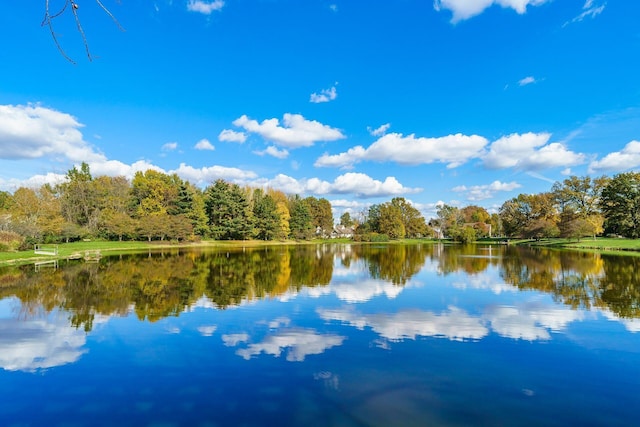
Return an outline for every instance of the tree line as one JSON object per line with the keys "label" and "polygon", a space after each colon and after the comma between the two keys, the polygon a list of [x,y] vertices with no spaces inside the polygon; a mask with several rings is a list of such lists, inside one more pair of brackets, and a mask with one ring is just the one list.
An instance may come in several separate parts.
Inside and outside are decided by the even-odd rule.
{"label": "tree line", "polygon": [[131,181],[124,177],[92,176],[88,165],[84,162],[79,168],[75,167],[67,172],[65,181],[57,186],[45,185],[37,189],[20,187],[14,193],[0,192],[0,251],[31,247],[35,243],[52,243],[90,238],[100,238],[114,240],[184,240],[206,238],[225,240],[259,239],[263,240],[310,239],[316,236],[328,236],[333,230],[333,214],[330,202],[323,198],[288,195],[276,190],[245,187],[219,179],[203,190],[173,174],[167,174],[153,170],[136,173]]}
{"label": "tree line", "polygon": [[344,268],[359,262],[365,265],[372,278],[403,286],[422,269],[427,260],[436,264],[440,275],[463,273],[477,275],[489,269],[499,269],[504,282],[523,290],[534,290],[552,295],[554,300],[575,308],[603,308],[623,318],[640,318],[640,257],[608,257],[603,255],[541,249],[533,251],[517,246],[503,246],[500,257],[477,256],[477,249],[469,245],[436,246],[429,244],[383,246],[375,245],[357,245],[345,252],[335,245],[307,246],[232,249],[196,254],[190,252],[170,255],[161,253],[129,255],[109,259],[107,264],[74,263],[59,269],[48,269],[37,272],[24,266],[5,268],[0,274],[0,299],[13,296],[21,300],[21,318],[39,317],[58,308],[68,312],[71,326],[90,331],[97,316],[126,315],[132,309],[140,320],[156,321],[168,316],[177,316],[204,295],[220,309],[236,306],[244,301],[285,295],[307,287],[328,286],[334,273],[334,262],[338,254]]}
{"label": "tree line", "polygon": [[468,241],[489,235],[513,238],[523,238],[536,239],[558,237],[577,239],[590,236],[609,235],[631,238],[640,238],[640,173],[635,172],[619,173],[612,177],[602,176],[597,178],[572,176],[561,182],[555,182],[549,191],[535,194],[521,194],[504,202],[496,213],[490,215],[482,208],[475,206],[460,209],[453,206],[443,205],[438,208],[438,217],[431,222],[443,234],[460,241]]}
{"label": "tree line", "polygon": [[[118,240],[193,240],[203,238],[222,240],[307,240],[317,236],[329,237],[334,230],[332,206],[328,199],[286,194],[277,190],[242,186],[218,179],[203,190],[173,174],[166,174],[152,169],[136,173],[132,180],[122,177],[92,176],[88,164],[68,170],[65,181],[55,186],[45,185],[37,189],[21,187],[12,194],[0,190],[0,250],[28,249],[35,243],[51,243],[91,238]],[[401,196],[387,202],[370,206],[354,218],[346,211],[338,221],[345,235],[359,241],[385,241],[391,239],[436,237],[468,242],[487,237],[528,238],[537,239],[551,237],[579,238],[604,234],[635,238],[640,237],[640,173],[628,172],[609,177],[573,176],[554,184],[549,191],[536,194],[521,194],[504,202],[496,213],[490,213],[484,208],[473,204],[462,208],[440,203],[436,216],[427,222],[419,210]]]}

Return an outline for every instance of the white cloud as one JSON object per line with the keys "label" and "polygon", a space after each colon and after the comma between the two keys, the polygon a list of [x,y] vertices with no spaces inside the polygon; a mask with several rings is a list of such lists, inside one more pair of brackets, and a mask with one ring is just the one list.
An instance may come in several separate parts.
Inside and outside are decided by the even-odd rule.
{"label": "white cloud", "polygon": [[161,168],[156,166],[144,160],[140,160],[130,165],[128,165],[120,161],[114,160],[106,160],[102,161],[89,163],[90,169],[94,176],[106,175],[109,176],[124,176],[129,179],[132,179],[136,172],[143,172],[150,169],[160,172],[166,172]]}
{"label": "white cloud", "polygon": [[211,151],[215,150],[215,148],[208,139],[204,138],[203,138],[196,143],[194,147],[197,150],[207,150]]}
{"label": "white cloud", "polygon": [[390,123],[386,123],[374,129],[370,128],[368,128],[369,133],[373,136],[378,137],[384,135],[391,125]]}
{"label": "white cloud", "polygon": [[388,177],[383,181],[376,180],[365,174],[359,173],[347,173],[337,177],[333,182],[324,181],[317,178],[303,179],[298,180],[283,174],[278,174],[274,179],[260,179],[250,182],[251,185],[267,188],[274,188],[290,194],[316,194],[320,195],[333,194],[352,194],[358,197],[378,197],[398,195],[404,195],[421,191],[421,188],[411,188],[403,186],[395,177]]}
{"label": "white cloud", "polygon": [[380,313],[374,314],[359,314],[351,310],[345,309],[330,310],[321,308],[318,313],[322,319],[339,321],[361,329],[367,327],[371,328],[382,337],[392,341],[398,341],[408,339],[414,340],[418,337],[440,337],[458,341],[469,339],[477,340],[486,336],[489,331],[480,318],[469,315],[465,311],[455,307],[449,307],[448,311],[438,314],[432,312],[415,310],[406,310],[393,314]]}
{"label": "white cloud", "polygon": [[[118,160],[109,160],[103,154],[95,152],[91,146],[84,141],[79,129],[83,126],[71,115],[36,105],[20,106],[0,105],[0,159],[14,160],[44,158],[48,160],[58,159],[70,163],[87,162],[93,175],[120,176],[132,179],[136,172],[143,172],[150,169],[169,174],[176,173],[182,178],[196,184],[208,184],[219,178],[241,182],[258,178],[254,172],[231,167],[217,166],[194,168],[183,163],[175,170],[167,171],[145,160],[138,160],[130,165]],[[5,180],[0,178],[0,188],[11,190],[21,186],[35,188],[45,184],[55,185],[65,181],[65,174],[48,173],[44,175],[34,175],[27,179],[20,180],[16,179]],[[196,144],[195,149],[206,149],[213,146],[204,138]],[[175,141],[163,145],[162,150],[166,152],[179,148]]]}
{"label": "white cloud", "polygon": [[255,120],[249,119],[245,114],[234,121],[233,125],[244,128],[248,132],[255,133],[276,144],[291,149],[301,147],[309,147],[320,141],[333,141],[345,138],[341,131],[315,121],[306,120],[302,115],[286,113],[283,117],[283,126],[281,126],[279,120],[275,118],[271,119],[267,119],[259,123]]}
{"label": "white cloud", "polygon": [[247,137],[245,133],[232,130],[226,130],[221,131],[217,139],[222,142],[233,142],[242,144],[246,141]]}
{"label": "white cloud", "polygon": [[266,150],[258,151],[254,151],[254,154],[261,155],[259,156],[268,155],[281,159],[288,158],[289,154],[288,150],[284,149],[280,150],[276,147],[274,146],[270,146],[265,149]]}
{"label": "white cloud", "polygon": [[588,169],[589,173],[612,172],[622,172],[640,166],[640,141],[634,140],[625,145],[625,146],[621,151],[609,153],[602,159],[591,162]]}
{"label": "white cloud", "polygon": [[176,150],[178,147],[178,143],[176,142],[167,142],[169,143],[165,143],[161,148],[162,151],[167,152]]}
{"label": "white cloud", "polygon": [[534,340],[547,340],[551,338],[549,331],[563,331],[570,322],[584,319],[584,312],[555,306],[547,306],[536,303],[529,303],[518,306],[491,306],[486,309],[483,318],[490,322],[492,330],[502,336],[515,339]]}
{"label": "white cloud", "polygon": [[517,83],[521,86],[523,86],[535,83],[538,81],[532,76],[528,76],[522,79]]}
{"label": "white cloud", "polygon": [[324,154],[315,161],[314,166],[319,167],[337,167],[345,169],[351,169],[355,163],[357,163],[366,158],[367,150],[361,146],[358,146],[351,148],[346,152],[335,155]]}
{"label": "white cloud", "polygon": [[372,279],[362,279],[352,282],[333,282],[327,286],[319,287],[313,287],[306,290],[309,296],[316,297],[332,293],[339,299],[348,303],[359,303],[366,302],[377,296],[384,295],[389,299],[394,299],[406,288],[402,286],[397,286],[390,282]]}
{"label": "white cloud", "polygon": [[213,325],[204,325],[206,326],[201,326],[197,328],[198,332],[202,335],[208,337],[212,336],[215,331],[217,330],[217,326]]}
{"label": "white cloud", "polygon": [[0,105],[0,159],[18,160],[51,157],[74,162],[104,160],[104,155],[98,153],[85,141],[79,129],[83,126],[71,115],[37,105]]}
{"label": "white cloud", "polygon": [[[467,290],[465,289],[488,290],[494,294],[499,295],[506,292],[513,293],[518,293],[518,288],[513,285],[500,281],[496,281],[495,278],[488,274],[484,273],[484,274],[471,275],[466,278],[467,282],[453,282],[451,285],[457,289]],[[492,253],[490,252],[485,255],[490,259],[492,257]],[[488,246],[488,251],[493,251],[492,246]]]}
{"label": "white cloud", "polygon": [[583,21],[586,18],[594,18],[603,12],[605,8],[606,3],[599,5],[594,5],[594,0],[586,0],[581,13],[571,20],[566,22],[563,26],[564,27],[570,24]]}
{"label": "white cloud", "polygon": [[189,0],[187,4],[187,10],[193,12],[201,13],[209,16],[212,12],[221,10],[225,5],[224,1],[220,0],[209,1],[199,0]]}
{"label": "white cloud", "polygon": [[[60,316],[59,318],[51,317],[30,320],[7,318],[0,318],[0,368],[10,371],[32,371],[60,366],[76,362],[86,351],[83,347],[86,342],[86,334],[80,329],[70,326],[65,316]],[[9,298],[0,302],[0,312],[10,312],[11,308],[2,309],[2,305],[9,306],[19,304],[18,300],[14,298]]]}
{"label": "white cloud", "polygon": [[268,336],[260,343],[251,344],[246,348],[240,349],[235,353],[247,360],[254,356],[264,353],[273,355],[277,358],[286,350],[286,361],[303,361],[307,355],[321,354],[328,349],[342,344],[346,337],[332,334],[320,334],[316,331],[311,329],[305,329],[291,328]]}
{"label": "white cloud", "polygon": [[324,103],[332,101],[337,98],[337,90],[335,85],[330,88],[322,90],[319,94],[317,93],[312,93],[310,96],[310,103]]}
{"label": "white cloud", "polygon": [[249,179],[255,179],[257,176],[253,171],[245,171],[238,168],[234,168],[221,166],[216,166],[197,168],[181,163],[178,169],[167,172],[170,174],[175,173],[182,178],[195,184],[204,185],[214,182],[217,179],[223,179],[231,181],[239,181],[243,182]]}
{"label": "white cloud", "polygon": [[6,180],[0,178],[0,190],[12,191],[20,187],[33,188],[38,188],[46,184],[53,186],[63,183],[66,179],[66,174],[48,173],[44,175],[34,175],[24,180],[20,180],[14,178]]}
{"label": "white cloud", "polygon": [[365,160],[384,162],[390,161],[405,165],[429,164],[436,162],[447,163],[447,168],[453,168],[481,155],[488,141],[483,137],[476,135],[469,136],[458,134],[435,138],[417,137],[413,134],[406,136],[396,133],[391,133],[381,137],[365,150],[361,145],[350,149],[345,153],[334,155],[325,154],[316,160],[315,166],[349,167],[356,163]]}
{"label": "white cloud", "polygon": [[345,208],[349,208],[353,209],[360,208],[366,206],[366,204],[364,204],[358,201],[342,199],[338,199],[334,200],[329,201],[331,202],[332,207]]}
{"label": "white cloud", "polygon": [[516,182],[504,183],[497,180],[489,184],[481,185],[477,185],[469,187],[463,185],[452,188],[452,191],[457,192],[462,192],[467,193],[467,200],[472,201],[480,201],[494,197],[497,192],[502,191],[512,191],[522,186]]}
{"label": "white cloud", "polygon": [[522,134],[512,134],[501,138],[492,143],[489,150],[483,157],[483,164],[490,169],[499,169],[512,167],[524,170],[536,170],[557,167],[567,167],[582,164],[585,160],[585,155],[581,153],[576,153],[569,150],[561,143],[555,143],[547,144],[551,135],[547,133],[529,133]]}
{"label": "white cloud", "polygon": [[331,4],[330,6],[329,4],[329,9],[334,12],[337,12],[338,10],[338,6],[335,4]]}
{"label": "white cloud", "polygon": [[222,335],[222,339],[224,343],[225,346],[232,347],[236,346],[241,343],[246,342],[250,339],[249,335],[245,333],[238,333],[236,334],[226,334]]}
{"label": "white cloud", "polygon": [[451,22],[454,23],[479,15],[486,9],[494,5],[499,5],[505,8],[510,8],[514,10],[519,14],[525,14],[528,5],[537,6],[542,4],[549,0],[434,0],[434,7],[438,12],[442,9],[450,10],[453,14]]}

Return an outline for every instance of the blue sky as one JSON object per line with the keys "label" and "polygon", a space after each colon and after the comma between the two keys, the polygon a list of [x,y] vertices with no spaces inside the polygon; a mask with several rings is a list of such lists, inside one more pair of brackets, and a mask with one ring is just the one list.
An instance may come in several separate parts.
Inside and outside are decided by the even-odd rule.
{"label": "blue sky", "polygon": [[[219,178],[245,185],[262,186],[329,199],[337,216],[346,209],[355,214],[370,205],[403,195],[429,218],[438,202],[461,206],[476,204],[494,211],[506,200],[521,194],[541,192],[570,175],[611,175],[640,168],[640,2],[608,0],[427,0],[368,1],[338,0],[210,0],[102,1],[123,27],[122,32],[95,0],[75,0],[93,59],[89,61],[72,17],[68,13],[52,21],[58,41],[75,66],[60,54],[47,27],[41,27],[45,5],[0,2],[0,189],[12,191],[19,187],[59,182],[72,166],[86,160],[95,175],[126,175],[150,168],[176,174],[202,187]],[[63,4],[63,0],[51,0],[52,10]]]}

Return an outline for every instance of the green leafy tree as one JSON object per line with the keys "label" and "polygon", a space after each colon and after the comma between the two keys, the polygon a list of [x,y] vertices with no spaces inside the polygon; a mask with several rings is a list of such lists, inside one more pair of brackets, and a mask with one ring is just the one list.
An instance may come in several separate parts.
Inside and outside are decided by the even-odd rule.
{"label": "green leafy tree", "polygon": [[437,217],[435,224],[440,230],[441,236],[450,237],[457,234],[464,222],[464,218],[459,208],[445,204],[437,205]]}
{"label": "green leafy tree", "polygon": [[205,208],[207,216],[209,220],[210,233],[215,239],[230,240],[242,240],[247,239],[251,236],[252,228],[252,217],[249,207],[249,202],[244,191],[236,184],[230,184],[223,180],[219,179],[205,191]]}
{"label": "green leafy tree", "polygon": [[602,217],[599,204],[603,188],[607,185],[609,178],[605,177],[596,178],[571,176],[562,182],[556,182],[553,186],[551,191],[559,213],[559,222],[558,226],[562,237],[580,238],[584,236],[595,236],[603,231],[601,221]]}
{"label": "green leafy tree", "polygon": [[312,238],[314,234],[313,218],[307,202],[296,195],[290,198],[289,202],[290,220],[289,218],[290,237],[297,240],[308,240]]}
{"label": "green leafy tree", "polygon": [[401,212],[402,221],[405,231],[405,237],[414,238],[421,238],[432,234],[432,233],[420,211],[403,198],[401,197],[396,197],[391,200],[391,204],[398,207]]}
{"label": "green leafy tree", "polygon": [[505,234],[510,237],[532,237],[537,238],[557,236],[559,232],[557,226],[558,219],[553,197],[552,193],[543,193],[539,194],[521,194],[516,197],[505,202],[501,207],[499,213]]}
{"label": "green leafy tree", "polygon": [[352,218],[349,212],[344,212],[340,217],[340,225],[344,226],[345,227],[350,227],[354,225],[355,225],[355,221]]}
{"label": "green leafy tree", "polygon": [[178,197],[180,189],[181,180],[175,174],[171,176],[155,170],[150,169],[144,172],[137,172],[132,181],[132,188],[131,192],[133,211],[138,218],[143,218],[151,215],[175,213],[178,208]]}
{"label": "green leafy tree", "polygon": [[65,183],[59,185],[57,189],[60,195],[60,201],[62,214],[65,220],[70,223],[74,223],[82,227],[86,227],[93,232],[97,229],[98,218],[96,194],[93,183],[93,178],[88,164],[83,161],[79,169],[75,166],[67,172]]}
{"label": "green leafy tree", "polygon": [[276,202],[269,194],[265,194],[262,189],[255,189],[253,195],[253,218],[254,216],[255,238],[263,240],[272,240],[277,238],[279,231],[280,219],[278,214]]}
{"label": "green leafy tree", "polygon": [[308,197],[304,199],[309,209],[312,219],[312,224],[317,233],[324,237],[328,236],[333,229],[333,217],[332,208],[330,203],[326,198],[317,199],[314,197]]}
{"label": "green leafy tree", "polygon": [[379,232],[388,236],[392,239],[403,239],[406,235],[406,230],[403,222],[402,209],[398,204],[387,202],[380,205]]}
{"label": "green leafy tree", "polygon": [[600,205],[605,218],[604,230],[608,233],[618,234],[627,237],[636,238],[640,237],[640,173],[634,172],[629,172],[615,175],[602,190]]}

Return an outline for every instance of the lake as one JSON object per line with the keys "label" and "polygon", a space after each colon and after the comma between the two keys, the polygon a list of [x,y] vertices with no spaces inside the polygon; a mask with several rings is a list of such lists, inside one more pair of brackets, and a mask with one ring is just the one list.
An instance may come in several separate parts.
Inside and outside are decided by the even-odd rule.
{"label": "lake", "polygon": [[98,262],[64,261],[54,264],[0,269],[0,426],[154,426],[501,426],[637,426],[640,383],[640,258],[499,246],[424,245],[339,245],[289,246],[224,250],[176,250],[103,258]]}

